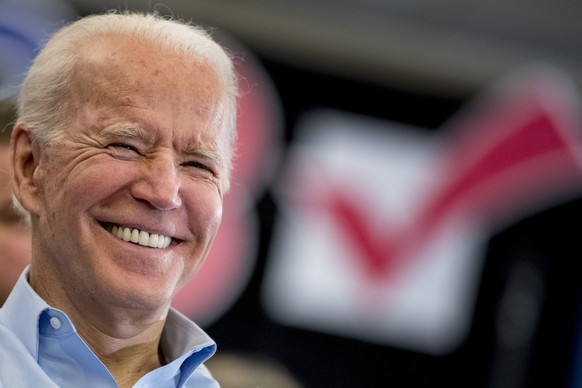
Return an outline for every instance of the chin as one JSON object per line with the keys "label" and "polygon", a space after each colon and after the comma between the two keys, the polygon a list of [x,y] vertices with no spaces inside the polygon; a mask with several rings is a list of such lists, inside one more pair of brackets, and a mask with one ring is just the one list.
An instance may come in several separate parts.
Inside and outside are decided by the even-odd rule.
{"label": "chin", "polygon": [[155,277],[152,273],[130,272],[124,271],[123,275],[115,278],[109,278],[104,287],[107,293],[116,305],[125,306],[128,308],[153,310],[163,308],[170,304],[176,288],[176,282],[174,278],[158,274]]}

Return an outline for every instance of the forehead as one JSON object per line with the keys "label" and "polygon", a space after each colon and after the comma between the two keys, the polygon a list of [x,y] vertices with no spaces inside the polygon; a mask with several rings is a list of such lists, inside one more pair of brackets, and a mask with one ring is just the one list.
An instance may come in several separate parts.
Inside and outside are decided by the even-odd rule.
{"label": "forehead", "polygon": [[216,71],[209,63],[199,56],[181,54],[148,41],[119,34],[108,34],[95,37],[88,44],[80,41],[79,56],[74,77],[74,84],[81,86],[76,92],[86,99],[90,99],[101,94],[112,97],[132,93],[146,94],[175,93],[184,89],[176,90],[176,86],[184,86],[189,90],[189,94],[201,97],[224,93],[224,88]]}
{"label": "forehead", "polygon": [[92,40],[90,45],[83,45],[72,83],[72,95],[77,112],[84,111],[87,115],[100,111],[132,113],[143,118],[153,114],[168,127],[187,129],[190,125],[195,126],[197,136],[223,137],[224,128],[225,90],[215,69],[202,59],[192,56],[181,55],[150,43],[118,35],[108,35]]}

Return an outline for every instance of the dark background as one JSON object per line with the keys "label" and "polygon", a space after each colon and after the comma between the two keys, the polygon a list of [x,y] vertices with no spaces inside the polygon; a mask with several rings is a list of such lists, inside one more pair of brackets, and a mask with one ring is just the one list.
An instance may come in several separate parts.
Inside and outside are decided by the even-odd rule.
{"label": "dark background", "polygon": [[[249,285],[240,299],[226,315],[207,329],[223,349],[246,353],[265,354],[282,362],[308,387],[437,387],[570,387],[577,333],[581,286],[579,225],[582,215],[582,199],[577,199],[519,221],[490,237],[471,330],[467,341],[453,353],[439,357],[283,326],[272,321],[266,316],[260,301],[260,290],[271,237],[278,209],[269,191],[256,203],[261,216],[260,248],[257,267]],[[270,61],[263,61],[264,65],[275,83],[284,107],[287,141],[292,141],[295,122],[305,112],[315,107],[330,107],[423,127],[435,132],[467,101],[462,99],[442,98],[380,87],[370,84],[327,75]],[[515,348],[508,348],[498,342],[496,327],[503,318],[499,312],[502,297],[510,277],[520,263],[530,264],[542,272],[543,276],[534,288],[524,291],[536,294],[539,288],[544,290],[539,327],[529,340]],[[518,321],[513,324],[515,329],[526,331]]]}

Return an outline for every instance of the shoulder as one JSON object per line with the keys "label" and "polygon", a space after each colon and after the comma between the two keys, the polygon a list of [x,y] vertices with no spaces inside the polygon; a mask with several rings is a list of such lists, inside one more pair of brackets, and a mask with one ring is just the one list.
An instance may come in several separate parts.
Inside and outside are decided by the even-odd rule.
{"label": "shoulder", "polygon": [[14,382],[19,382],[19,386],[30,386],[57,387],[44,372],[35,360],[24,346],[13,333],[4,326],[0,324],[0,342],[3,346],[0,346],[0,387],[9,387],[14,386]]}

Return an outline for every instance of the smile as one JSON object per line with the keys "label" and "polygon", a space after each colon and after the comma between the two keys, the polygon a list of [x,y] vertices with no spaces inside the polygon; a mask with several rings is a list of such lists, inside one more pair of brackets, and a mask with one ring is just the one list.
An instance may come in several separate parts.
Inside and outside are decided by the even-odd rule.
{"label": "smile", "polygon": [[152,233],[137,229],[120,226],[112,224],[108,224],[105,229],[112,235],[124,241],[138,244],[145,247],[158,248],[166,248],[172,243],[172,238],[163,235]]}

